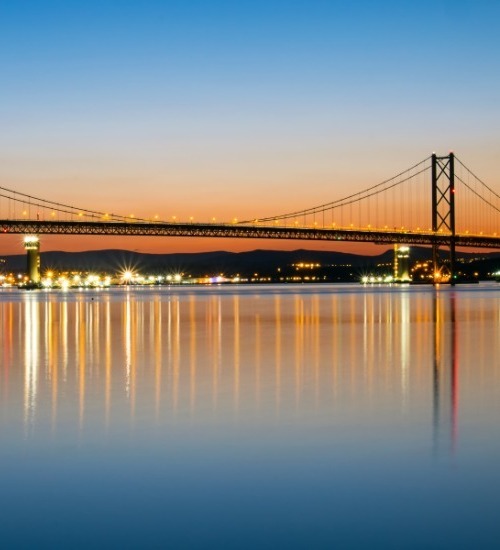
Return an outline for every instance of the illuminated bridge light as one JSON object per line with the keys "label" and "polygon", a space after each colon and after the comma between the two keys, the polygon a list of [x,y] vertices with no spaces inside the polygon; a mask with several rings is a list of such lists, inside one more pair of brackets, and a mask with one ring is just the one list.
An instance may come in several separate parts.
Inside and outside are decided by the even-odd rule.
{"label": "illuminated bridge light", "polygon": [[28,235],[23,238],[24,247],[27,251],[31,250],[38,251],[40,246],[40,244],[39,237],[35,235]]}
{"label": "illuminated bridge light", "polygon": [[28,235],[24,237],[23,242],[26,244],[31,244],[38,243],[39,241],[39,237],[35,235]]}

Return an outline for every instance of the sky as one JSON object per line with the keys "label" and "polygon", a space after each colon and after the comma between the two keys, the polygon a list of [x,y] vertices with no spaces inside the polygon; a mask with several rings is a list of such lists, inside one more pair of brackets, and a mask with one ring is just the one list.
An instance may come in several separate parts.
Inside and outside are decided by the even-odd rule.
{"label": "sky", "polygon": [[[500,2],[489,0],[447,1],[223,0],[0,0],[0,186],[79,207],[136,216],[199,221],[258,218],[325,203],[379,182],[424,159],[434,151],[445,154],[452,149],[492,187],[500,189],[498,166],[500,114]],[[76,250],[120,248],[152,252],[310,248],[378,252],[381,247],[343,244],[233,240],[43,236],[42,250]],[[22,252],[20,236],[1,236],[0,255]]]}

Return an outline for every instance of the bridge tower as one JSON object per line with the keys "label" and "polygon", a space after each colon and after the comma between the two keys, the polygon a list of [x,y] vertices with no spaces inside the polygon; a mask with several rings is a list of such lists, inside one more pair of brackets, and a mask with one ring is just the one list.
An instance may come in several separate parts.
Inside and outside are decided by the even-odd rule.
{"label": "bridge tower", "polygon": [[[454,153],[450,152],[449,156],[438,156],[432,153],[432,232],[437,233],[442,231],[449,235],[450,284],[454,286],[456,277],[455,270],[456,259],[455,244],[455,182]],[[433,258],[434,282],[439,282],[439,275],[440,271],[439,260],[439,244],[433,243]]]}
{"label": "bridge tower", "polygon": [[24,237],[24,246],[27,252],[27,274],[29,281],[29,283],[38,285],[41,281],[40,270],[40,242],[38,236],[34,235],[28,235]]}

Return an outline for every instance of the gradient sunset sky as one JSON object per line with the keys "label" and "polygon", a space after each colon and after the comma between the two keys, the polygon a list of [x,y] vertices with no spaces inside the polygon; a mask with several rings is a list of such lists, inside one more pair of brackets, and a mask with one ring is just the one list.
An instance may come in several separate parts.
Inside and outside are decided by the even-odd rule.
{"label": "gradient sunset sky", "polygon": [[[146,218],[158,214],[164,219],[229,220],[262,217],[324,203],[383,180],[436,152],[446,154],[451,148],[492,187],[500,190],[500,2],[489,0],[437,1],[201,0],[1,0],[0,5],[0,186],[77,206]],[[364,252],[370,247],[292,242],[149,238],[135,239],[43,236],[42,250],[83,250],[97,248],[122,248],[153,252],[310,248]],[[1,236],[0,255],[22,252],[19,236]]]}

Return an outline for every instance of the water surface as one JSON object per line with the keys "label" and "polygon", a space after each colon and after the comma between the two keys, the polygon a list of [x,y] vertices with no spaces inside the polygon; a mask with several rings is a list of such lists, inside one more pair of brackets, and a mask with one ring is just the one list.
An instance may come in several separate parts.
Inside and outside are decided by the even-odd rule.
{"label": "water surface", "polygon": [[100,291],[40,292],[0,291],[0,479],[2,506],[0,538],[4,547],[96,547],[367,548],[492,548],[500,545],[497,517],[500,447],[500,286],[492,284],[452,288],[322,285],[123,288]]}

